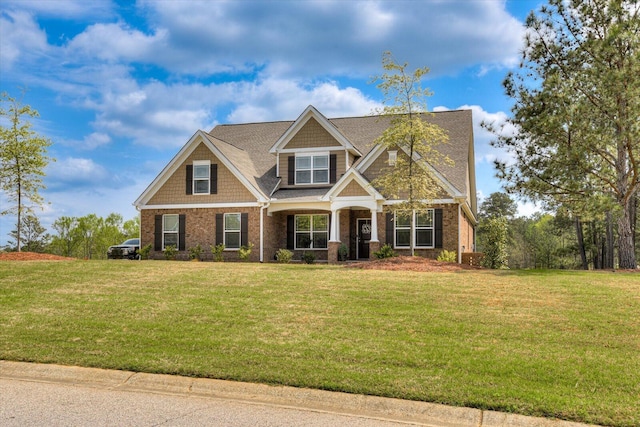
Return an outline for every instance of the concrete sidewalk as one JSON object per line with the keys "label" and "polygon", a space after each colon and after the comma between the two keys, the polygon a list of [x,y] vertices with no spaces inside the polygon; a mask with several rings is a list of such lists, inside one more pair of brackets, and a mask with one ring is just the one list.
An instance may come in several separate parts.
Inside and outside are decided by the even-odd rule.
{"label": "concrete sidewalk", "polygon": [[0,378],[24,381],[71,384],[108,390],[129,391],[140,391],[162,394],[211,398],[339,414],[437,427],[504,427],[508,426],[523,427],[584,427],[586,424],[488,411],[397,399],[279,386],[274,386],[197,378],[78,367],[5,361],[0,360]]}

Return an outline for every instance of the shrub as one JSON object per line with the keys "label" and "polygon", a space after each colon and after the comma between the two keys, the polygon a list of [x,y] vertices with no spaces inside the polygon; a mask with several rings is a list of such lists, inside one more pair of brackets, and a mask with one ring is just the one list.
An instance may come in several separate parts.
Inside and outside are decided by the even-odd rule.
{"label": "shrub", "polygon": [[215,245],[211,245],[211,251],[213,255],[213,260],[216,262],[220,262],[224,261],[223,254],[223,253],[225,249],[225,245],[221,243],[222,244]]}
{"label": "shrub", "polygon": [[279,249],[276,253],[276,260],[280,263],[289,263],[293,257],[293,252],[290,251],[286,249]]}
{"label": "shrub", "polygon": [[194,247],[189,248],[189,258],[193,260],[201,260],[202,248],[200,244],[199,244]]}
{"label": "shrub", "polygon": [[302,261],[306,263],[307,264],[314,264],[316,259],[316,257],[314,253],[310,252],[304,252],[302,255]]}
{"label": "shrub", "polygon": [[339,246],[338,251],[338,260],[341,261],[346,261],[346,260],[348,256],[348,247],[346,246],[347,245],[343,243]]}
{"label": "shrub", "polygon": [[175,245],[170,245],[165,247],[164,254],[166,260],[174,260],[176,259],[177,249]]}
{"label": "shrub", "polygon": [[437,257],[437,261],[448,262],[457,262],[458,260],[457,253],[458,252],[454,251],[443,250]]}
{"label": "shrub", "polygon": [[382,259],[394,257],[397,255],[391,246],[392,245],[386,244],[381,247],[379,251],[376,251],[372,254],[378,259]]}
{"label": "shrub", "polygon": [[150,243],[140,248],[140,250],[138,252],[141,258],[142,259],[147,260],[145,259],[149,259],[149,255],[152,248],[152,244]]}
{"label": "shrub", "polygon": [[249,243],[249,245],[247,246],[241,246],[238,253],[239,257],[242,261],[247,261],[251,253],[254,246],[253,243]]}

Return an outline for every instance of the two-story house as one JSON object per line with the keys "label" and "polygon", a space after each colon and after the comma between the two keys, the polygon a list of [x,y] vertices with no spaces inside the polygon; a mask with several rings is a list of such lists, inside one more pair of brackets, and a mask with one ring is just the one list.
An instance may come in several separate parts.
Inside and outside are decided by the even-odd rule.
{"label": "two-story house", "polygon": [[[280,248],[294,250],[294,259],[299,259],[304,252],[312,251],[318,260],[337,261],[339,247],[343,244],[348,248],[349,259],[370,259],[381,246],[388,242],[399,254],[408,253],[412,231],[417,255],[435,258],[444,249],[460,254],[473,251],[475,245],[476,197],[472,116],[469,110],[439,112],[425,115],[423,119],[438,125],[447,131],[450,141],[437,147],[453,161],[453,165],[423,166],[431,169],[440,184],[439,196],[428,209],[418,212],[396,212],[392,209],[397,200],[388,200],[371,185],[371,181],[400,156],[407,156],[402,150],[389,150],[373,145],[374,141],[390,123],[388,117],[372,116],[328,119],[311,105],[294,121],[219,125],[209,132],[197,131],[133,204],[141,213],[141,246],[152,244],[151,258],[161,258],[164,248],[172,244],[179,249],[179,258],[187,259],[189,249],[199,244],[211,260],[210,246],[225,244],[225,259],[237,259],[237,251],[242,245],[254,244],[251,259],[255,261],[272,261]],[[410,226],[410,214],[415,220],[415,227]]]}

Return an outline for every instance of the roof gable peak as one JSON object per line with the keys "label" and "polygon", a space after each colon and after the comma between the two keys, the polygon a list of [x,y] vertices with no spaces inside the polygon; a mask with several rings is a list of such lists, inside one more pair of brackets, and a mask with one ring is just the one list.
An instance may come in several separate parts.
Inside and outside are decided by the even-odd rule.
{"label": "roof gable peak", "polygon": [[292,124],[285,132],[275,143],[271,148],[269,152],[275,154],[284,149],[287,145],[302,128],[312,119],[313,119],[337,141],[341,145],[346,149],[357,155],[362,155],[357,149],[343,134],[334,124],[316,109],[313,105],[309,105],[297,119]]}

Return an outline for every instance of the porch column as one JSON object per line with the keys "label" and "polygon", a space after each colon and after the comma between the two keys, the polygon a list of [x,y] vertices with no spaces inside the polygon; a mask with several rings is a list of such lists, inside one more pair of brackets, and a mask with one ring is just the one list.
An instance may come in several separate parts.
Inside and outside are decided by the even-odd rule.
{"label": "porch column", "polygon": [[371,210],[371,239],[369,243],[369,259],[374,261],[375,257],[374,253],[380,251],[380,243],[378,237],[377,210]]}
{"label": "porch column", "polygon": [[377,211],[375,210],[371,210],[371,238],[370,242],[379,242],[378,235],[377,213]]}
{"label": "porch column", "polygon": [[331,211],[331,219],[330,236],[329,241],[332,242],[339,242],[340,240],[339,229],[340,231],[339,216],[339,211],[334,209],[332,210]]}

